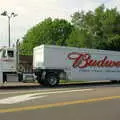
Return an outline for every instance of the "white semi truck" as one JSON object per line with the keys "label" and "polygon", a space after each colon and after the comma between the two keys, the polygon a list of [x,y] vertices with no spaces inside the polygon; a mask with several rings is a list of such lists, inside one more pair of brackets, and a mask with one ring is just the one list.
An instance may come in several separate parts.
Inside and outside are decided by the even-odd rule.
{"label": "white semi truck", "polygon": [[[120,79],[120,52],[110,51],[104,50],[90,49],[82,48],[66,47],[47,45],[41,45],[39,46],[34,48],[33,53],[33,68],[34,72],[37,77],[38,82],[44,85],[54,86],[59,84],[59,79],[70,81],[70,80],[75,81],[85,80],[89,81],[106,80],[110,80],[114,81],[115,80],[119,81]],[[0,51],[0,83],[7,81],[7,78],[6,78],[8,74],[15,74],[19,72],[17,68],[18,68],[18,59],[17,57],[15,48],[1,48]],[[23,79],[23,75],[20,75],[18,81],[22,81],[19,79]]]}
{"label": "white semi truck", "polygon": [[38,81],[42,84],[45,85],[54,86],[58,84],[60,79],[80,81],[79,80],[95,81],[98,80],[115,80],[119,81],[120,79],[120,52],[110,51],[105,50],[89,49],[84,48],[66,47],[57,46],[47,45],[41,45],[39,46],[34,48],[33,53],[33,68]]}

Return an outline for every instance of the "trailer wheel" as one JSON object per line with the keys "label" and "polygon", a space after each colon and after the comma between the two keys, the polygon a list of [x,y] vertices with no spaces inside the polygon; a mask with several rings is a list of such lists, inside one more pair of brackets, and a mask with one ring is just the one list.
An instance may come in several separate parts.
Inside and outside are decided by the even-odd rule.
{"label": "trailer wheel", "polygon": [[118,81],[116,80],[110,80],[112,84],[113,83],[118,83]]}
{"label": "trailer wheel", "polygon": [[120,80],[117,82],[120,83]]}
{"label": "trailer wheel", "polygon": [[51,73],[47,75],[46,78],[47,85],[51,86],[52,87],[57,86],[59,83],[59,78],[56,74],[52,73]]}

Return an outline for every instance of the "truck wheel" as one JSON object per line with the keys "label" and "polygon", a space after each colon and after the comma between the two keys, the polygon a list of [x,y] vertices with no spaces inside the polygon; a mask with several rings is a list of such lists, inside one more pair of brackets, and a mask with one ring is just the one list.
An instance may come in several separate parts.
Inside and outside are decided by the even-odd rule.
{"label": "truck wheel", "polygon": [[46,79],[47,85],[52,86],[50,87],[57,86],[59,83],[59,78],[56,74],[52,73],[50,75],[49,73],[46,77]]}
{"label": "truck wheel", "polygon": [[118,85],[120,82],[120,80],[117,80]]}
{"label": "truck wheel", "polygon": [[112,84],[113,83],[117,83],[119,81],[115,80],[110,80]]}

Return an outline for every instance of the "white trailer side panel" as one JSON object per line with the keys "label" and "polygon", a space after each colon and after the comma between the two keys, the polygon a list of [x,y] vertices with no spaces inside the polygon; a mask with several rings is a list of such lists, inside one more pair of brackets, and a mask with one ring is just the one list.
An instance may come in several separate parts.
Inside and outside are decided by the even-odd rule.
{"label": "white trailer side panel", "polygon": [[[52,46],[42,45],[42,47],[37,47],[37,51],[39,55],[36,58],[36,54],[34,57],[34,64],[36,68],[53,69],[63,69],[67,72],[68,76],[69,79],[74,80],[120,80],[120,54],[119,52],[109,51],[100,50],[92,49],[88,49],[78,48],[68,47]],[[81,66],[85,65],[86,64],[84,58],[85,60],[85,56],[80,57],[81,54],[87,54],[87,56],[90,56],[90,60],[97,61],[97,63],[98,65],[93,66],[87,65],[87,66],[82,68]],[[99,66],[101,63],[100,64],[99,63],[100,61],[104,61],[104,65]],[[107,61],[110,62],[112,61],[114,63],[109,63],[110,65],[107,64]],[[43,49],[42,52],[39,52],[39,49]],[[74,66],[74,64],[77,60],[76,66]],[[36,62],[37,60],[37,64],[36,66]],[[70,58],[71,56],[71,60]],[[112,65],[113,64],[115,65]]]}

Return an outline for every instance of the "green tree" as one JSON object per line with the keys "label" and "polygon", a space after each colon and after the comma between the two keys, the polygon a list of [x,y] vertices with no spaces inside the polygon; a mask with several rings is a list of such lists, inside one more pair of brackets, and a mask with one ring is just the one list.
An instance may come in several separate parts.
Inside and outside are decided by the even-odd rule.
{"label": "green tree", "polygon": [[21,52],[22,50],[21,54],[27,55],[32,54],[33,48],[36,46],[38,46],[42,44],[47,44],[58,45],[62,45],[60,46],[66,45],[66,40],[67,40],[69,36],[72,31],[73,27],[70,23],[63,19],[57,19],[51,20],[53,19],[50,18],[46,19],[33,27],[32,28],[28,30],[23,39],[23,41],[20,46]]}
{"label": "green tree", "polygon": [[66,42],[67,42],[67,46],[76,47],[90,48],[92,47],[92,42],[90,41],[92,41],[90,36],[88,35],[90,34],[86,34],[88,33],[84,30],[80,30],[80,29],[75,27],[72,31],[72,32]]}
{"label": "green tree", "polygon": [[[80,30],[81,30],[81,33],[79,34],[84,34],[84,38],[82,42],[83,43],[88,43],[84,46],[88,47],[102,49],[116,50],[120,50],[119,43],[120,45],[120,14],[117,10],[116,8],[108,9],[106,9],[104,5],[101,5],[101,6],[97,8],[93,11],[88,11],[87,13],[81,12],[75,12],[72,16],[72,22],[74,26]],[[84,33],[83,32],[84,30]]]}

